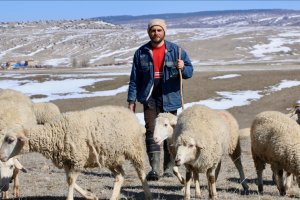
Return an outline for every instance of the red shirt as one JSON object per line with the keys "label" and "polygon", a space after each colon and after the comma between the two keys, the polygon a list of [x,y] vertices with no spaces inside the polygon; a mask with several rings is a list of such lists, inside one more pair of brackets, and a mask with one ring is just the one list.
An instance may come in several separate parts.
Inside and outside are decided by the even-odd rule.
{"label": "red shirt", "polygon": [[163,76],[163,66],[164,62],[165,50],[166,49],[165,44],[160,47],[154,48],[152,48],[153,57],[154,69],[154,78],[162,78]]}

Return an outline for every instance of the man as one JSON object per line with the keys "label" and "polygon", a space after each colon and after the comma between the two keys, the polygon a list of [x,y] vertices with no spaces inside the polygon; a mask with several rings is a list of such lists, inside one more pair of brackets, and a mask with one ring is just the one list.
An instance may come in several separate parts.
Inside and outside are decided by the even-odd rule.
{"label": "man", "polygon": [[[166,24],[164,20],[160,19],[153,19],[149,21],[147,30],[150,41],[139,48],[134,55],[128,93],[128,108],[134,112],[135,112],[136,100],[143,104],[146,133],[146,148],[152,170],[147,174],[147,180],[157,181],[159,179],[160,167],[160,146],[156,144],[153,139],[153,134],[155,122],[155,119],[160,112],[169,112],[175,115],[177,114],[177,109],[181,107],[180,82],[179,70],[181,70],[183,80],[192,77],[193,71],[193,67],[187,53],[183,50],[179,50],[180,47],[175,44],[165,40],[166,30]],[[170,157],[165,140],[164,147],[164,161],[163,165],[164,171],[163,177],[171,177],[172,175],[173,162]],[[181,52],[180,58],[179,60],[179,52]]]}

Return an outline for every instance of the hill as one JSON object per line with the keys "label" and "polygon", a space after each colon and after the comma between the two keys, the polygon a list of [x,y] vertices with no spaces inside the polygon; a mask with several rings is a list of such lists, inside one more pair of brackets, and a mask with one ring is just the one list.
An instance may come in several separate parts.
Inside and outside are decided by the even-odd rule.
{"label": "hill", "polygon": [[41,66],[80,67],[107,65],[130,65],[135,50],[141,45],[148,41],[148,36],[145,30],[149,19],[158,17],[167,19],[168,27],[166,39],[177,43],[188,51],[194,65],[227,65],[261,63],[273,64],[279,62],[297,62],[300,49],[296,47],[299,42],[300,11],[290,10],[243,10],[239,11],[216,11],[176,14],[170,14],[135,16],[118,16],[76,20],[37,21],[31,22],[0,22],[0,64],[4,65],[8,62],[18,62],[26,60],[31,60]]}
{"label": "hill", "polygon": [[300,11],[296,10],[267,9],[256,9],[254,10],[237,10],[215,11],[208,11],[185,13],[155,14],[157,15],[128,16],[118,16],[98,17],[93,19],[102,20],[110,23],[127,26],[134,28],[144,28],[150,18],[162,18],[166,20],[170,28],[213,28],[220,27],[237,26],[241,27],[254,26],[300,26]]}

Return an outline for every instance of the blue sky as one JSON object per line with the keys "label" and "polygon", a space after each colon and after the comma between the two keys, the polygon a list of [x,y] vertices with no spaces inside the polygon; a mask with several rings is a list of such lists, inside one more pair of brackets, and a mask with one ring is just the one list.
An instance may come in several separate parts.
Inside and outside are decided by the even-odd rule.
{"label": "blue sky", "polygon": [[289,9],[300,10],[300,1],[219,1],[204,1],[200,0],[188,1],[129,1],[125,0],[121,1],[79,1],[81,0],[73,1],[66,1],[55,0],[51,1],[0,1],[0,22],[11,21],[33,21],[40,20],[63,19],[76,19],[103,16],[132,15],[161,14],[164,13],[181,13],[203,11],[221,10],[254,9]]}

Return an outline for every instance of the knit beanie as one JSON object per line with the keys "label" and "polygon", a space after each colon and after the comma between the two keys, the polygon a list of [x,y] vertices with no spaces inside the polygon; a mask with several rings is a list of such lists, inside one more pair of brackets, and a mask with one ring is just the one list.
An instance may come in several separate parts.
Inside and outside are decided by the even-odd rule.
{"label": "knit beanie", "polygon": [[167,30],[165,21],[162,19],[153,19],[149,21],[148,26],[148,32],[150,31],[151,27],[155,26],[159,26],[163,28],[164,32],[166,32],[166,30]]}

